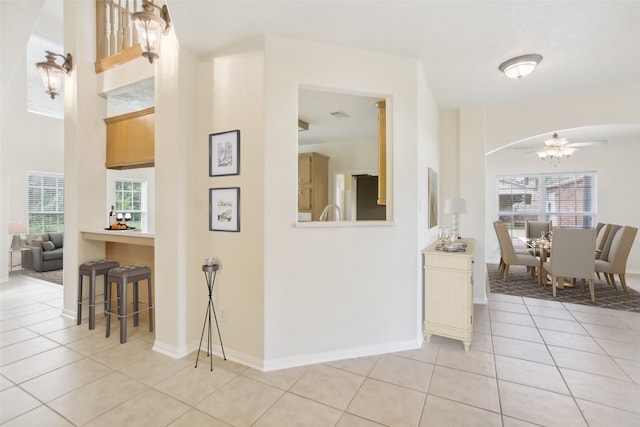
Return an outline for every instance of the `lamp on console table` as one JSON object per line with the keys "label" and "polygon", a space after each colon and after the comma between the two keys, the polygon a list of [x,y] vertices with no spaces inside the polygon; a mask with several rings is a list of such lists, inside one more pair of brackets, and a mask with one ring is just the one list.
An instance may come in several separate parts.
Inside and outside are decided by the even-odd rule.
{"label": "lamp on console table", "polygon": [[456,241],[459,237],[457,215],[462,213],[466,213],[466,203],[464,199],[460,198],[454,198],[452,199],[446,199],[445,204],[445,213],[449,213],[452,214],[452,227],[451,240],[452,242]]}
{"label": "lamp on console table", "polygon": [[12,250],[19,250],[21,247],[21,234],[28,232],[28,227],[27,223],[19,223],[8,223],[8,234],[12,234],[13,236],[11,247]]}

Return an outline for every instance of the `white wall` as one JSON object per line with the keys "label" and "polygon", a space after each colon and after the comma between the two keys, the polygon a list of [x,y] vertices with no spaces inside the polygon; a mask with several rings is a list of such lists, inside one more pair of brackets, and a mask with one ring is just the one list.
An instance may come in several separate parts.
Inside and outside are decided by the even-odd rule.
{"label": "white wall", "polygon": [[[350,49],[267,36],[266,51],[266,73],[265,228],[264,264],[265,272],[265,345],[264,368],[268,369],[416,347],[421,344],[422,294],[420,248],[426,245],[426,234],[418,225],[426,222],[426,181],[418,183],[418,169],[425,177],[427,165],[437,168],[437,159],[420,164],[418,144],[435,147],[437,139],[437,124],[427,130],[418,120],[426,119],[430,124],[437,123],[437,112],[427,107],[433,103],[427,100],[418,110],[418,99],[431,99],[415,60]],[[349,227],[296,227],[297,185],[297,131],[293,124],[297,116],[297,94],[299,85],[377,94],[388,99],[388,132],[391,155],[388,161],[392,225]],[[418,130],[424,139],[418,142]],[[420,151],[424,157],[431,150]],[[416,197],[420,190],[424,197]]]}
{"label": "white wall", "polygon": [[[226,357],[261,369],[264,352],[264,229],[268,224],[264,218],[265,191],[264,176],[265,127],[264,40],[259,38],[228,48],[200,61],[197,80],[199,84],[198,105],[198,129],[193,152],[194,160],[191,165],[196,174],[197,190],[191,208],[195,215],[194,227],[189,231],[195,252],[194,256],[201,264],[205,257],[216,257],[220,264],[215,283],[214,296]],[[211,133],[240,129],[240,175],[208,177],[209,144],[208,138]],[[209,231],[209,188],[240,187],[240,232]],[[201,293],[201,298],[188,308],[197,315],[192,331],[198,333],[202,325],[206,299],[204,279],[201,270],[192,283]]]}

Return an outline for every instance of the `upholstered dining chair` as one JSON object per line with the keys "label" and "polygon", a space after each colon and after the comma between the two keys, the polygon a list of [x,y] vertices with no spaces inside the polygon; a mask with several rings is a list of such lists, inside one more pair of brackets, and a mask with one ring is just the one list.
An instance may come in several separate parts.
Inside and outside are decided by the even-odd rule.
{"label": "upholstered dining chair", "polygon": [[510,266],[515,265],[526,266],[531,273],[532,277],[535,277],[535,268],[539,266],[539,259],[528,253],[517,253],[514,247],[506,225],[499,221],[495,221],[494,225],[501,250],[501,254],[503,263],[503,278],[507,279],[510,267]]}
{"label": "upholstered dining chair", "polygon": [[626,295],[628,293],[625,279],[626,263],[638,229],[634,227],[624,226],[618,230],[612,240],[606,259],[602,258],[595,260],[595,273],[603,273],[608,283],[616,289],[616,285],[614,275],[618,274],[622,286]]}
{"label": "upholstered dining chair", "polygon": [[[552,231],[552,221],[525,221],[525,236],[530,239],[540,238],[542,232],[547,233]],[[533,247],[528,249],[529,253],[535,256],[540,256],[540,248]]]}
{"label": "upholstered dining chair", "polygon": [[552,288],[552,295],[556,298],[556,289],[562,286],[564,278],[573,278],[582,280],[583,292],[585,281],[588,281],[592,301],[595,301],[594,280],[593,276],[595,260],[594,255],[595,249],[596,233],[596,229],[578,229],[555,227],[553,230],[553,243],[550,260],[544,263],[543,267],[547,274],[551,276]]}
{"label": "upholstered dining chair", "polygon": [[596,230],[596,249],[595,258],[598,259],[600,258],[605,245],[607,242],[608,237],[611,231],[612,225],[608,224],[598,223]]}
{"label": "upholstered dining chair", "polygon": [[[622,227],[622,226],[614,224],[608,224],[609,231],[606,237],[602,239],[604,240],[601,244],[602,248],[600,249],[596,246],[596,259],[601,259],[605,260],[609,258],[608,257],[611,245],[614,238],[616,234]],[[596,272],[598,279],[601,279],[600,272]]]}

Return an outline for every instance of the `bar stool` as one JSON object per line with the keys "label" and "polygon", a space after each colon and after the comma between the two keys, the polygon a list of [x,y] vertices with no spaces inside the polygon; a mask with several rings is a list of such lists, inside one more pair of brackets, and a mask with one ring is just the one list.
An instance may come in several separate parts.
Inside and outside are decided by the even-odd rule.
{"label": "bar stool", "polygon": [[[153,314],[152,291],[151,269],[147,266],[135,265],[129,265],[111,269],[108,274],[108,285],[106,291],[106,297],[107,305],[106,312],[107,316],[106,323],[106,337],[110,337],[110,322],[111,316],[116,316],[120,321],[120,343],[126,343],[126,323],[128,315],[133,315],[133,322],[134,326],[138,326],[139,322],[139,313],[145,311],[149,310],[149,331],[153,333]],[[148,302],[143,302],[139,301],[138,282],[142,280],[147,280],[148,288]],[[127,314],[127,283],[133,283],[133,312]],[[115,282],[117,285],[117,295],[118,307],[117,312],[113,312],[111,308],[111,284]],[[147,305],[140,311],[139,304]]]}
{"label": "bar stool", "polygon": [[[79,267],[78,295],[77,304],[77,325],[81,325],[82,315],[82,306],[87,299],[89,310],[89,329],[95,329],[95,318],[96,278],[101,275],[104,276],[104,282],[105,312],[106,310],[106,292],[108,280],[107,275],[109,271],[113,268],[119,267],[119,262],[107,259],[101,259],[83,263]],[[88,275],[89,281],[89,298],[83,298],[83,277]]]}

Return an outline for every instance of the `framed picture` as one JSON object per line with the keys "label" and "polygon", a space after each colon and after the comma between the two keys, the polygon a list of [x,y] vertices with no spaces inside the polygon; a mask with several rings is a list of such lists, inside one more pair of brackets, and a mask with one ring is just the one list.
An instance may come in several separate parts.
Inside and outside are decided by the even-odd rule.
{"label": "framed picture", "polygon": [[428,168],[428,202],[429,210],[428,214],[429,218],[428,217],[429,228],[432,228],[438,226],[438,175],[432,168]]}
{"label": "framed picture", "polygon": [[219,231],[240,232],[240,187],[230,187],[228,188],[209,188],[210,216],[209,231]]}
{"label": "framed picture", "polygon": [[209,136],[209,176],[239,175],[240,171],[240,130],[233,130],[224,132],[211,134]]}

